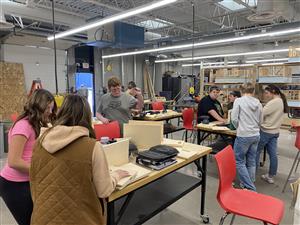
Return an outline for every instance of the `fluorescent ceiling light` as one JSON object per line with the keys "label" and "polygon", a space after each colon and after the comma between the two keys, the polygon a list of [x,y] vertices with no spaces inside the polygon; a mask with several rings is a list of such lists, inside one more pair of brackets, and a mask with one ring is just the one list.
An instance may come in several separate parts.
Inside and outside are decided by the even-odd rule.
{"label": "fluorescent ceiling light", "polygon": [[[107,24],[116,21],[120,20],[139,14],[158,8],[175,2],[178,0],[161,0],[163,1],[158,1],[138,7],[122,12],[116,14],[111,16],[106,17],[97,21],[72,29],[56,34],[55,35],[55,39],[61,38],[64,37],[87,30]],[[50,40],[54,40],[54,36],[49,36],[48,38],[49,42]]]}
{"label": "fluorescent ceiling light", "polygon": [[203,67],[203,69],[207,69],[220,68],[229,68],[244,67],[250,67],[255,65],[253,64],[237,64],[235,65],[230,65],[224,66],[226,65],[212,66],[207,66]]}
{"label": "fluorescent ceiling light", "polygon": [[286,65],[283,63],[266,63],[264,64],[260,64],[263,66],[269,66],[282,65]]}
{"label": "fluorescent ceiling light", "polygon": [[[202,64],[203,66],[218,65],[225,65],[225,62],[210,62],[208,63],[204,63]],[[193,64],[183,64],[182,67],[188,67],[197,66],[201,66],[201,64],[202,63],[197,63]],[[232,64],[237,63],[237,61],[228,61],[227,64]]]}
{"label": "fluorescent ceiling light", "polygon": [[239,56],[252,55],[269,54],[279,53],[283,52],[287,52],[290,50],[288,49],[278,49],[276,50],[259,51],[253,52],[247,52],[239,53],[214,55],[204,56],[194,57],[178,58],[174,59],[156,60],[155,63],[173,62],[180,61],[186,61],[195,60],[206,59],[215,58],[230,57]]}
{"label": "fluorescent ceiling light", "polygon": [[[300,26],[299,28],[291,29],[284,30],[280,31],[269,32],[243,36],[230,38],[220,39],[210,41],[206,41],[195,43],[194,42],[194,47],[198,47],[212,45],[217,44],[228,43],[253,39],[272,36],[277,36],[290,34],[300,32]],[[116,57],[133,55],[157,52],[172,50],[181,49],[187,48],[185,49],[191,48],[193,47],[193,43],[189,43],[187,44],[178,45],[172,46],[164,47],[153,49],[147,49],[135,51],[121,53],[101,56],[103,59]]]}
{"label": "fluorescent ceiling light", "polygon": [[275,62],[284,61],[288,61],[289,58],[275,58],[273,59],[269,59],[255,60],[247,60],[246,63],[253,63],[268,62]]}

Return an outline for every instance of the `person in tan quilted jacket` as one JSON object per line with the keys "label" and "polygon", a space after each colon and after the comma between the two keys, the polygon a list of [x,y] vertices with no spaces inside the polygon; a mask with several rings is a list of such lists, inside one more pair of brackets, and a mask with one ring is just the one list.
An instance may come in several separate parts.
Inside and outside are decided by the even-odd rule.
{"label": "person in tan quilted jacket", "polygon": [[110,195],[114,190],[118,181],[124,177],[128,176],[128,173],[120,170],[110,174],[107,161],[102,148],[101,144],[94,139],[95,135],[91,123],[91,111],[88,103],[86,99],[78,95],[69,95],[65,99],[58,113],[56,122],[53,127],[47,129],[43,129],[34,149],[30,171],[30,182],[33,205],[33,211],[31,219],[31,225],[72,224],[80,224],[91,225],[106,224],[106,203],[104,199]]}

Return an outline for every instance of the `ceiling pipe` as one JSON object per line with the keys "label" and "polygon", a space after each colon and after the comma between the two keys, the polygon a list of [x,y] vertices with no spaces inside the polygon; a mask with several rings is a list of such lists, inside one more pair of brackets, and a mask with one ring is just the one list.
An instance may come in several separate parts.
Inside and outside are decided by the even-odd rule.
{"label": "ceiling pipe", "polygon": [[[52,16],[51,10],[47,9],[36,8],[28,7],[24,4],[22,4],[14,2],[7,0],[1,0],[1,5],[3,9],[4,14],[9,15],[13,14],[24,18],[30,18],[30,19],[44,22],[49,23],[49,18],[53,17]],[[85,19],[78,16],[73,16],[66,13],[56,12],[55,11],[56,23],[56,24],[65,25],[63,26],[77,27],[77,26],[85,24]]]}

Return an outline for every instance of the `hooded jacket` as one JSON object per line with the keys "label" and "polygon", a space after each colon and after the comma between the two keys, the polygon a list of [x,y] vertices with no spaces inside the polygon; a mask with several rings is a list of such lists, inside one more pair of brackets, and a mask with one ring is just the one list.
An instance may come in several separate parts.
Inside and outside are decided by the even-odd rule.
{"label": "hooded jacket", "polygon": [[248,137],[259,136],[260,130],[260,124],[262,120],[262,106],[258,99],[255,98],[251,96],[244,96],[240,98],[237,98],[234,102],[234,103],[231,115],[231,121],[233,124],[237,129],[237,136],[242,137]]}
{"label": "hooded jacket", "polygon": [[105,203],[103,199],[109,196],[115,188],[117,182],[116,175],[110,174],[106,158],[101,145],[95,139],[89,138],[89,133],[88,129],[78,126],[71,127],[65,126],[57,126],[52,128],[45,135],[46,129],[42,129],[41,134],[34,149],[30,171],[30,183],[33,202],[34,206],[31,220],[31,224],[43,225],[60,224],[85,224],[89,225],[100,224],[106,224],[106,216]]}

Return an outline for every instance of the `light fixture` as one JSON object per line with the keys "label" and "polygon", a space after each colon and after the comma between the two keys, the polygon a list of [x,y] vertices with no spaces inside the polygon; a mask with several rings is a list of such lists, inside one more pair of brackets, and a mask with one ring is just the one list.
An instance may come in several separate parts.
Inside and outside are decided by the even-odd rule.
{"label": "light fixture", "polygon": [[[202,64],[203,66],[218,65],[225,65],[225,62],[210,62],[208,63],[204,63]],[[201,66],[201,64],[202,63],[197,63],[193,64],[182,64],[182,67],[188,67],[197,66]],[[237,61],[229,61],[226,63],[231,64],[237,63]]]}
{"label": "light fixture", "polygon": [[[239,56],[252,55],[269,54],[279,53],[283,52],[287,52],[290,50],[288,49],[278,49],[276,50],[271,50],[251,52],[234,53],[230,54],[214,55],[203,56],[195,57],[194,56],[194,60],[206,59],[217,58],[230,57]],[[156,60],[155,63],[173,62],[182,61],[189,61],[193,58],[189,57],[185,57],[187,58],[181,58],[160,60]]]}
{"label": "light fixture", "polygon": [[229,68],[244,67],[250,67],[255,65],[253,64],[237,64],[233,65],[227,65],[226,67],[226,65],[210,66],[204,66],[203,69],[207,69],[222,68]]}
{"label": "light fixture", "polygon": [[[107,24],[116,21],[120,20],[139,14],[158,8],[175,2],[178,0],[161,0],[163,1],[158,1],[154,2],[134,8],[129,10],[112,15],[99,20],[82,26],[59,33],[55,35],[55,39],[61,38],[64,37],[87,30]],[[50,36],[46,39],[50,40],[54,40],[54,36]]]}
{"label": "light fixture", "polygon": [[285,63],[265,63],[260,65],[265,66],[272,66],[281,65],[285,65]]}
{"label": "light fixture", "polygon": [[289,58],[274,58],[272,59],[268,59],[254,60],[247,60],[246,63],[253,63],[268,62],[277,62],[284,61],[288,61]]}
{"label": "light fixture", "polygon": [[[242,36],[230,38],[220,39],[210,41],[206,41],[195,43],[194,44],[195,47],[205,46],[217,44],[234,42],[246,40],[255,39],[263,37],[276,36],[284,35],[294,33],[300,32],[300,28],[296,28],[294,29],[290,29],[279,31],[269,32]],[[103,59],[124,56],[134,55],[141,54],[171,50],[182,49],[187,48],[185,49],[191,48],[193,47],[193,43],[188,43],[190,44],[185,44],[166,47],[164,47],[153,49],[148,49],[136,51],[127,52],[115,54],[107,55],[102,56]]]}

